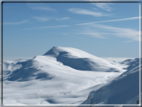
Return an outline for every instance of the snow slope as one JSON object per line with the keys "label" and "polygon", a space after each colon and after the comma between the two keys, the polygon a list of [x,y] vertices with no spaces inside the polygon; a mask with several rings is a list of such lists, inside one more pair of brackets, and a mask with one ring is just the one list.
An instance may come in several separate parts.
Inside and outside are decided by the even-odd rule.
{"label": "snow slope", "polygon": [[[60,70],[72,71],[73,72],[75,70],[86,71],[105,72],[122,72],[124,71],[120,65],[114,65],[105,60],[102,59],[98,57],[92,55],[83,51],[73,48],[54,47],[51,49],[46,53],[42,56],[37,56],[32,59],[24,61],[19,61],[11,63],[5,62],[4,67],[8,67],[7,68],[4,74],[6,73],[7,75],[5,79],[11,81],[16,81],[14,80],[23,81],[34,79],[48,79],[46,80],[53,78],[54,76],[52,75],[53,71]],[[46,71],[41,68],[44,68],[47,67]]]}
{"label": "snow slope", "polygon": [[91,71],[112,72],[119,72],[121,70],[120,67],[115,66],[110,63],[109,62],[98,57],[92,55],[88,53],[78,49],[67,47],[69,48],[61,47],[54,47],[44,54],[46,56],[51,56],[57,59],[57,61],[62,62],[63,64],[71,67],[78,70],[87,70]]}
{"label": "snow slope", "polygon": [[125,72],[121,75],[115,79],[98,90],[94,91],[92,91],[89,95],[87,100],[82,103],[85,104],[128,104],[136,104],[137,100],[138,100],[139,90],[139,58],[138,58],[131,60],[127,60],[121,63],[125,64],[124,63],[128,65],[127,70],[126,72]]}
{"label": "snow slope", "polygon": [[26,60],[8,61],[4,63],[4,80],[3,84],[4,92],[3,91],[4,99],[4,103],[5,105],[12,104],[20,105],[43,104],[80,104],[86,99],[88,95],[92,90],[96,90],[103,86],[105,84],[117,77],[125,71],[123,68],[124,67],[119,64],[113,64],[109,62],[97,57],[85,52],[74,48],[54,47],[53,48],[43,55],[34,57],[33,59]]}

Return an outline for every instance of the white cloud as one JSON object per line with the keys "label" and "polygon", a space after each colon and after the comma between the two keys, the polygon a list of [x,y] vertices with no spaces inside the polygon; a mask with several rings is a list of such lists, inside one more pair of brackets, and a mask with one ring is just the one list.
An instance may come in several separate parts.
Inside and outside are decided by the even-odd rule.
{"label": "white cloud", "polygon": [[41,10],[52,11],[56,11],[56,10],[52,8],[45,6],[47,7],[40,6],[42,7],[31,7],[32,9],[37,10]]}
{"label": "white cloud", "polygon": [[112,9],[109,5],[111,4],[109,3],[94,3],[92,4],[102,9],[107,11],[111,11]]}
{"label": "white cloud", "polygon": [[69,17],[58,18],[54,17],[32,17],[35,19],[39,21],[43,21],[56,20],[56,21],[65,20],[69,19]]}
{"label": "white cloud", "polygon": [[58,28],[65,27],[69,27],[69,25],[58,25],[56,26],[46,26],[40,27],[28,28],[23,29],[23,30],[27,30],[38,29],[53,28]]}
{"label": "white cloud", "polygon": [[87,27],[89,28],[84,28],[86,27],[82,28],[82,30],[79,30],[77,34],[80,34],[89,36],[102,39],[106,39],[103,35],[102,37],[103,34],[99,32],[96,32],[98,31],[91,28]]}
{"label": "white cloud", "polygon": [[104,14],[100,12],[93,11],[85,9],[75,8],[70,8],[69,11],[74,13],[77,14],[89,15],[97,17],[96,16],[98,17],[103,16],[108,16],[108,14]]}
{"label": "white cloud", "polygon": [[99,28],[107,30],[109,32],[115,36],[126,38],[133,39],[131,40],[139,41],[139,31],[129,28],[121,28],[104,25],[99,25],[101,24],[97,25],[99,24],[95,25],[95,27],[99,27]]}
{"label": "white cloud", "polygon": [[133,20],[141,18],[139,17],[131,17],[129,18],[116,19],[110,20],[101,21],[91,22],[78,24],[76,25],[81,25],[92,24],[95,23],[93,24],[98,23],[111,22],[116,22],[114,21],[118,22],[116,21],[122,21]]}
{"label": "white cloud", "polygon": [[24,24],[30,22],[27,20],[22,20],[24,21],[16,22],[4,22],[3,25],[17,25]]}
{"label": "white cloud", "polygon": [[68,17],[65,17],[61,18],[55,18],[55,20],[59,21],[62,20],[66,20],[70,18]]}
{"label": "white cloud", "polygon": [[[120,37],[123,38],[127,38],[134,41],[139,41],[139,31],[135,30],[136,29],[126,28],[122,28],[105,25],[99,24],[88,24],[86,25],[82,25],[82,34],[83,34],[87,35],[86,34],[90,35],[91,33],[92,37],[94,34],[94,37],[101,38],[103,39],[109,36],[109,35],[114,36]],[[80,30],[79,32],[81,32]]]}
{"label": "white cloud", "polygon": [[51,19],[47,17],[33,17],[33,18],[38,20],[39,21],[47,21]]}
{"label": "white cloud", "polygon": [[85,33],[81,33],[79,34],[89,35],[93,37],[98,38],[104,39],[106,38],[100,35],[102,34],[95,32],[88,32],[90,33],[83,32]]}

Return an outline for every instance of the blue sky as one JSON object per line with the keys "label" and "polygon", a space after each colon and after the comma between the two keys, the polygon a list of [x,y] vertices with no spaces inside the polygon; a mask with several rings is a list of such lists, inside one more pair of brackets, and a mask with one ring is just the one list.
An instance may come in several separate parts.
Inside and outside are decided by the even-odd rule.
{"label": "blue sky", "polygon": [[41,55],[43,54],[54,46],[68,47],[72,47],[80,49],[99,57],[120,57],[118,58],[127,57],[139,57],[139,3],[4,3],[3,6],[3,54],[4,60],[20,59],[27,58],[31,58],[37,55]]}

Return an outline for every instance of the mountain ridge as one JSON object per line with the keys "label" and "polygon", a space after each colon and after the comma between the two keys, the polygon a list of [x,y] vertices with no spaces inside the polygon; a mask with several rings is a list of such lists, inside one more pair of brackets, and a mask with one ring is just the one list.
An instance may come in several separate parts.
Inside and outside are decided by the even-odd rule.
{"label": "mountain ridge", "polygon": [[[97,71],[102,71],[107,70],[106,72],[112,71],[117,72],[119,72],[120,69],[114,67],[114,65],[113,65],[107,61],[103,59],[96,56],[90,54],[81,50],[75,48],[67,47],[69,48],[65,47],[59,47],[55,46],[52,48],[44,54],[44,56],[48,56],[48,55],[53,57],[57,59],[57,61],[59,61],[63,63],[63,64],[71,67],[78,70],[88,70],[95,71],[99,70]],[[107,68],[110,67],[111,69]],[[101,68],[103,69],[98,69]]]}
{"label": "mountain ridge", "polygon": [[30,80],[31,77],[37,79],[47,79],[47,80],[52,78],[51,73],[47,72],[39,72],[41,67],[39,65],[43,66],[39,63],[43,63],[44,61],[44,65],[49,66],[56,67],[59,69],[62,67],[69,67],[68,69],[78,70],[83,71],[103,72],[124,72],[125,70],[112,64],[105,60],[98,57],[92,55],[88,53],[81,50],[75,48],[61,47],[54,46],[53,48],[52,48],[43,55],[39,55],[34,57],[34,58],[21,62],[17,62],[14,66],[21,66],[21,67],[10,73],[7,79],[10,81],[16,81],[14,80],[23,81]]}

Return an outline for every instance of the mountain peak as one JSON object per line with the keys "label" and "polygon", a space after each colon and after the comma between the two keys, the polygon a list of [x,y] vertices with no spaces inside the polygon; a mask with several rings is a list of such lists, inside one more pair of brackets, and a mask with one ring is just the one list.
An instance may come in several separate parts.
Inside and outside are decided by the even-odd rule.
{"label": "mountain peak", "polygon": [[53,47],[43,55],[47,55],[52,56],[54,57],[57,57],[59,53],[59,49],[60,50],[58,46],[55,46]]}
{"label": "mountain peak", "polygon": [[113,65],[107,61],[103,59],[96,56],[90,54],[86,52],[75,48],[69,47],[62,47],[54,46],[54,47],[49,50],[49,51],[44,54],[44,56],[49,56],[53,57],[58,61],[62,63],[67,66],[69,66],[75,69],[80,70],[97,71],[114,72],[112,71],[116,72],[120,71]]}
{"label": "mountain peak", "polygon": [[50,49],[54,48],[58,48],[60,46],[54,46]]}
{"label": "mountain peak", "polygon": [[66,52],[66,56],[70,57],[79,58],[84,58],[95,57],[97,57],[86,52],[75,48],[69,47],[63,47],[55,46],[52,48],[43,55],[46,55],[56,57],[60,54],[64,54],[63,53],[65,54]]}

